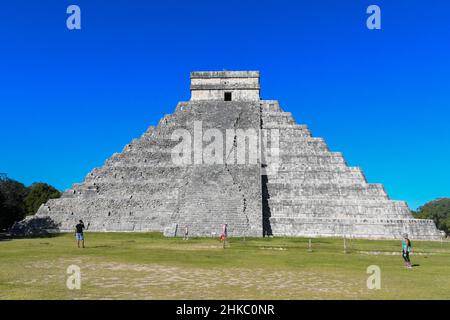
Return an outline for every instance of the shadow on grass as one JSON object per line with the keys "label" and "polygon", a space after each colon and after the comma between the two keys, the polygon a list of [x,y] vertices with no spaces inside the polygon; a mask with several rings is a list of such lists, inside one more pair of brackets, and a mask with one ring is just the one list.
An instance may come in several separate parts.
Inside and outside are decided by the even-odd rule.
{"label": "shadow on grass", "polygon": [[0,241],[11,241],[12,239],[9,235],[4,233],[0,233]]}
{"label": "shadow on grass", "polygon": [[117,246],[107,245],[99,245],[95,246],[90,246],[89,248],[95,249],[98,248],[114,248]]}
{"label": "shadow on grass", "polygon": [[[64,235],[63,233],[49,233],[47,234],[34,235],[22,236],[17,236],[7,235],[6,238],[8,241],[19,239],[44,239],[55,238],[60,237]],[[3,240],[0,235],[0,241],[2,241]]]}

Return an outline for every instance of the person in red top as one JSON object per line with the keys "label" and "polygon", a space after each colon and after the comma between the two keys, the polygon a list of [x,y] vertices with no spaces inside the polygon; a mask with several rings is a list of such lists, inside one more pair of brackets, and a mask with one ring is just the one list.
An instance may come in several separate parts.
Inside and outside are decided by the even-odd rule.
{"label": "person in red top", "polygon": [[228,234],[227,227],[229,225],[225,224],[224,224],[222,228],[221,237],[220,235],[220,240],[223,241],[223,246],[225,249],[227,237]]}

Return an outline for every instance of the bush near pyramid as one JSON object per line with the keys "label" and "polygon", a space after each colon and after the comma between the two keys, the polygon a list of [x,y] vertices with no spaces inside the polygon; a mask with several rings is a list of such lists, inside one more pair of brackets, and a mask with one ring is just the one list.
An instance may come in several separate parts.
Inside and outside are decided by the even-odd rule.
{"label": "bush near pyramid", "polygon": [[139,139],[134,140],[119,154],[115,154],[100,168],[94,169],[81,184],[76,184],[59,199],[50,200],[40,208],[35,216],[15,224],[11,230],[13,234],[23,235],[49,232],[72,231],[78,220],[83,219],[91,231],[123,231],[128,232],[157,231],[164,232],[166,236],[178,236],[188,227],[191,236],[217,236],[224,222],[228,224],[229,236],[261,236],[266,235],[283,236],[338,237],[344,236],[374,239],[399,239],[406,233],[413,239],[440,239],[442,235],[431,220],[414,219],[405,202],[390,200],[381,184],[368,184],[360,168],[348,167],[341,153],[330,151],[322,138],[312,137],[306,125],[297,125],[290,113],[282,111],[277,101],[261,100],[259,71],[224,71],[220,72],[191,72],[191,101],[179,103],[174,114],[164,116],[156,127],[152,127]]}

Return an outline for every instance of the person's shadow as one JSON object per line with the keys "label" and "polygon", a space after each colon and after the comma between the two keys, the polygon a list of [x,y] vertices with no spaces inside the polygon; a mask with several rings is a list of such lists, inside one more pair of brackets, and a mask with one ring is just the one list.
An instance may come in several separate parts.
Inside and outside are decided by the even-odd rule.
{"label": "person's shadow", "polygon": [[0,241],[11,241],[11,237],[10,237],[6,234],[4,234],[0,233]]}
{"label": "person's shadow", "polygon": [[420,264],[413,264],[410,266],[415,267],[420,267]]}

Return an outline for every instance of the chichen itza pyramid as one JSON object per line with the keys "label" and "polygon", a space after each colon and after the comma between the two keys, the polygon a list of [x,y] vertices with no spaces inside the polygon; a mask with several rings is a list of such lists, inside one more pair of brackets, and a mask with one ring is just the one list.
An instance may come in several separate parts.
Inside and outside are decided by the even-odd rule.
{"label": "chichen itza pyramid", "polygon": [[[40,208],[35,216],[18,223],[13,228],[13,232],[26,234],[45,229],[52,231],[72,231],[77,221],[82,218],[91,231],[121,231],[128,232],[159,231],[168,236],[178,236],[187,225],[192,236],[214,236],[219,234],[222,223],[228,223],[230,236],[274,236],[343,237],[378,239],[398,239],[406,232],[413,239],[440,239],[441,235],[431,220],[414,219],[405,202],[390,200],[382,185],[367,183],[361,168],[347,166],[341,153],[330,151],[322,138],[312,137],[307,126],[297,124],[290,113],[282,111],[277,101],[260,99],[260,73],[255,71],[225,71],[221,72],[191,72],[191,101],[178,103],[175,113],[163,117],[157,126],[149,128],[140,139],[135,139],[119,154],[115,154],[100,168],[93,169],[81,184],[76,184],[59,199],[50,200]],[[213,142],[224,146],[214,150],[213,155],[224,156],[224,161],[212,163],[205,160]],[[245,162],[239,161],[238,132],[250,133],[244,140]],[[178,148],[183,141],[192,147],[192,151],[184,152]],[[174,162],[174,149],[179,157],[187,155],[183,164]],[[192,136],[181,138],[173,133],[177,130]],[[200,126],[204,136],[194,137]],[[252,142],[257,144],[256,150],[250,150]],[[258,155],[250,161],[253,152]],[[255,140],[251,133],[256,133]]]}

